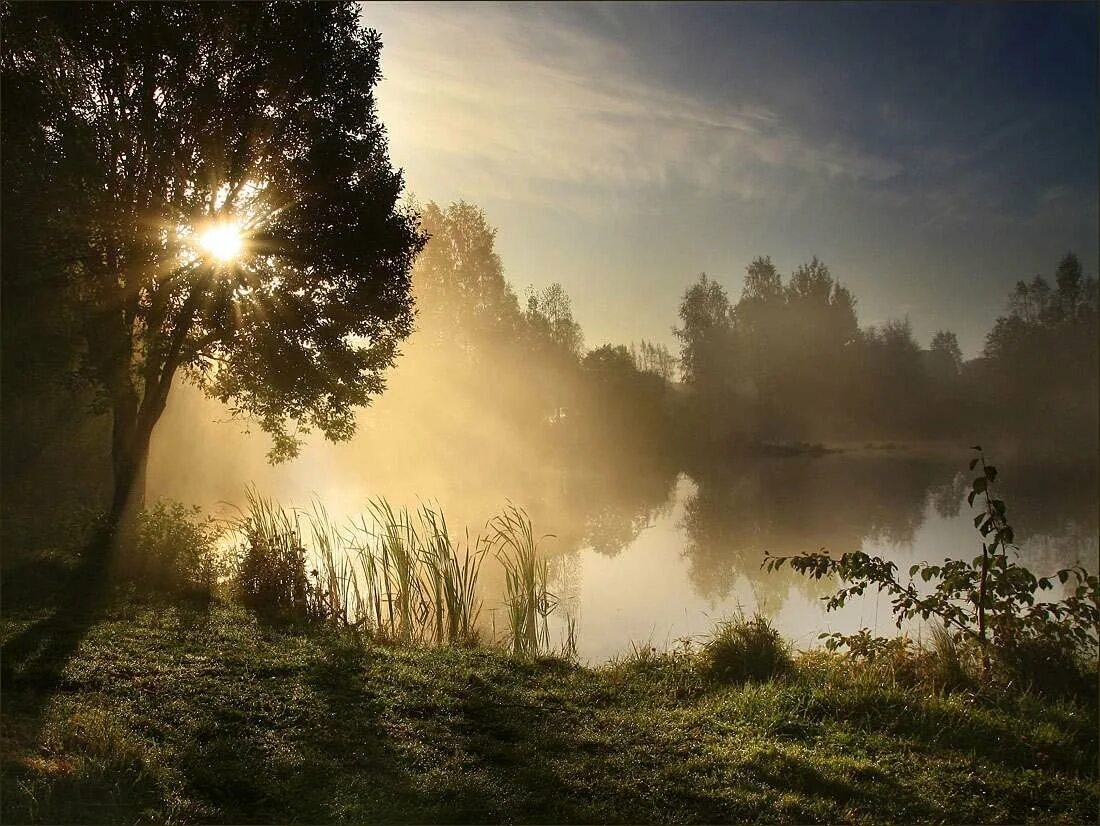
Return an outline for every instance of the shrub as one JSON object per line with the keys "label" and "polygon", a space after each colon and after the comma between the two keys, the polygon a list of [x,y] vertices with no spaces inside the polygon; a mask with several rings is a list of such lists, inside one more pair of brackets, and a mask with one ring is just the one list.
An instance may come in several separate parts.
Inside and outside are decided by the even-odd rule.
{"label": "shrub", "polygon": [[198,506],[188,506],[173,500],[162,499],[138,516],[133,549],[119,560],[120,572],[142,589],[211,597],[220,569],[217,542],[220,532],[213,518],[203,518]]}
{"label": "shrub", "polygon": [[[888,594],[898,629],[906,620],[935,618],[942,623],[953,644],[976,649],[982,675],[987,678],[1005,674],[1035,684],[1037,678],[1054,678],[1063,684],[1068,673],[1082,673],[1085,663],[1095,663],[1100,646],[1100,582],[1079,564],[1059,571],[1049,577],[1038,577],[1014,560],[1018,554],[1004,501],[992,494],[998,468],[987,463],[979,445],[974,447],[977,454],[970,464],[971,471],[980,464],[982,472],[972,482],[968,500],[972,507],[979,496],[983,500],[973,521],[981,536],[981,554],[970,561],[946,558],[941,566],[920,562],[910,566],[908,582],[900,580],[896,564],[858,550],[834,558],[826,552],[808,553],[790,557],[768,557],[763,566],[773,571],[785,565],[802,574],[816,578],[836,575],[844,585],[825,599],[827,611],[839,608],[871,587]],[[853,654],[871,660],[886,641],[863,629],[853,635],[821,634],[828,649],[846,648]],[[1040,591],[1055,589],[1054,579],[1069,587],[1061,600],[1040,600]],[[919,590],[916,577],[931,586],[930,592]]]}
{"label": "shrub", "polygon": [[1073,648],[1037,637],[1018,639],[1014,645],[995,652],[992,662],[992,673],[999,681],[1037,690],[1049,694],[1079,694],[1096,697],[1097,689],[1097,673],[1094,659],[1091,670]]}
{"label": "shrub", "polygon": [[767,680],[788,670],[792,661],[789,648],[766,617],[758,614],[750,619],[740,617],[719,623],[712,637],[703,645],[703,656],[712,677],[721,682],[738,682]]}

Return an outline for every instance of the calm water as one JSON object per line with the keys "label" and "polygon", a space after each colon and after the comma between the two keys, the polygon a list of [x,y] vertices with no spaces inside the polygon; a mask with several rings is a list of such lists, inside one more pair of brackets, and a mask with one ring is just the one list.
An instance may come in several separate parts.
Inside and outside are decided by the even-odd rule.
{"label": "calm water", "polygon": [[[824,547],[835,553],[859,549],[894,561],[903,572],[913,561],[972,556],[981,552],[965,497],[967,477],[938,462],[840,455],[808,459],[777,459],[758,462],[715,479],[695,480],[683,473],[673,480],[667,499],[645,513],[608,509],[590,515],[584,540],[561,556],[555,585],[562,598],[553,634],[563,635],[562,620],[570,611],[576,616],[578,653],[584,660],[599,661],[630,649],[631,643],[670,647],[679,639],[707,633],[715,621],[740,611],[762,610],[797,647],[814,646],[821,631],[853,631],[865,626],[884,634],[896,633],[887,599],[870,594],[841,611],[825,613],[820,598],[830,587],[789,572],[762,572],[763,553],[790,554]],[[1095,571],[1098,549],[1095,489],[1075,501],[1059,496],[1056,486],[1017,489],[1015,498],[1007,485],[1004,493],[1020,538],[1020,560],[1041,575],[1078,561]]]}
{"label": "calm water", "polygon": [[[541,545],[553,562],[553,589],[562,602],[551,618],[553,640],[560,640],[567,616],[576,618],[578,654],[596,662],[649,642],[661,648],[709,630],[716,620],[742,610],[766,612],[796,646],[810,647],[821,631],[871,628],[887,634],[893,629],[888,603],[872,594],[838,613],[824,614],[819,599],[830,587],[789,572],[766,573],[760,569],[765,550],[780,556],[826,548],[835,554],[857,549],[889,558],[904,572],[913,561],[975,556],[981,549],[965,497],[969,480],[966,447],[927,455],[912,451],[857,449],[829,455],[742,460],[729,458],[716,469],[687,473],[651,467],[624,468],[621,461],[575,460],[567,467],[519,452],[528,444],[523,433],[506,440],[496,427],[472,450],[464,421],[452,439],[394,441],[395,426],[368,428],[350,445],[312,444],[292,463],[272,469],[264,460],[264,442],[245,439],[231,429],[187,431],[202,417],[180,403],[172,429],[187,452],[154,442],[149,490],[225,513],[224,502],[240,502],[247,482],[287,505],[306,505],[315,496],[337,520],[363,512],[367,498],[385,494],[392,502],[415,505],[421,497],[440,502],[454,534],[468,526],[473,535],[510,499],[528,509],[537,533],[554,534]],[[1019,542],[1022,561],[1040,575],[1078,561],[1095,572],[1098,552],[1097,465],[1050,466],[997,457],[1001,472],[997,485]],[[487,625],[502,630],[502,573],[487,561],[481,579]]]}

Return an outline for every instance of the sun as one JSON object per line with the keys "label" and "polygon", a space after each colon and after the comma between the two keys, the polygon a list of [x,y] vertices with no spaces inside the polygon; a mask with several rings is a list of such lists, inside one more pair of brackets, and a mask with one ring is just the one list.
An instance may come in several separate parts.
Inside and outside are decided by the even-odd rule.
{"label": "sun", "polygon": [[221,263],[228,263],[239,257],[243,248],[243,240],[239,224],[235,222],[226,222],[212,226],[201,233],[198,237],[199,246],[210,256]]}

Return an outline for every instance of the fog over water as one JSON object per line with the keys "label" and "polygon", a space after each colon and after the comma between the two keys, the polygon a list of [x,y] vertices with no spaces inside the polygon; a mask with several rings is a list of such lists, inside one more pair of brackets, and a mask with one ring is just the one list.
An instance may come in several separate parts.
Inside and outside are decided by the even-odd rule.
{"label": "fog over water", "polygon": [[[177,389],[152,447],[149,498],[166,496],[201,505],[212,514],[230,517],[249,483],[287,506],[309,507],[316,498],[337,522],[364,513],[368,498],[383,495],[398,504],[438,500],[454,533],[476,532],[510,500],[528,509],[551,563],[551,589],[561,602],[549,618],[553,644],[562,642],[569,617],[575,620],[579,657],[597,662],[648,642],[661,649],[710,630],[716,621],[740,611],[762,610],[797,647],[814,646],[821,631],[893,630],[888,601],[871,594],[835,613],[825,614],[820,599],[830,587],[785,570],[770,574],[761,569],[765,551],[781,555],[826,548],[835,553],[859,549],[893,560],[903,572],[914,561],[978,555],[980,546],[967,502],[966,445],[907,446],[884,443],[848,443],[838,452],[815,456],[738,457],[687,473],[668,463],[640,461],[630,465],[577,455],[547,440],[525,438],[489,418],[493,406],[451,390],[451,403],[440,408],[431,405],[443,388],[416,378],[417,364],[409,360],[393,371],[391,389],[360,416],[360,432],[351,442],[335,445],[310,437],[297,460],[273,467],[266,462],[267,439],[260,433],[244,434],[220,406],[185,386]],[[1021,561],[1041,575],[1078,561],[1095,571],[1098,552],[1095,466],[1026,462],[1002,464],[1002,493],[1017,531]],[[492,560],[485,563],[481,580],[485,631],[501,630],[502,576]]]}
{"label": "fog over water", "polygon": [[[816,256],[784,274],[766,254],[749,260],[739,296],[705,273],[687,282],[678,307],[668,307],[680,352],[644,340],[604,345],[584,338],[570,295],[558,284],[521,293],[507,280],[490,219],[477,205],[429,203],[416,206],[429,240],[412,269],[417,325],[370,407],[358,411],[355,438],[336,445],[304,432],[298,457],[274,467],[266,460],[271,441],[256,426],[246,435],[227,409],[179,381],[152,438],[147,498],[171,497],[231,518],[249,486],[287,506],[308,509],[319,503],[338,526],[363,515],[375,496],[412,509],[422,502],[443,508],[452,540],[486,534],[486,523],[511,502],[526,510],[552,568],[552,637],[575,625],[579,656],[600,660],[649,641],[661,648],[709,629],[738,610],[767,612],[787,637],[806,647],[824,630],[891,630],[889,606],[869,594],[837,615],[823,616],[820,599],[833,586],[789,571],[763,572],[764,554],[791,555],[825,549],[837,554],[862,549],[896,562],[903,575],[915,560],[972,559],[982,551],[967,497],[971,446],[979,440],[1000,470],[996,494],[1006,501],[1023,562],[1040,576],[1075,562],[1097,568],[1097,281],[1071,253],[1058,260],[1053,275],[1019,283],[992,324],[982,358],[966,361],[953,331],[940,330],[927,342],[918,341],[908,317],[862,327],[856,295]],[[503,629],[504,572],[489,554],[478,583],[484,601],[483,630],[497,638]]]}

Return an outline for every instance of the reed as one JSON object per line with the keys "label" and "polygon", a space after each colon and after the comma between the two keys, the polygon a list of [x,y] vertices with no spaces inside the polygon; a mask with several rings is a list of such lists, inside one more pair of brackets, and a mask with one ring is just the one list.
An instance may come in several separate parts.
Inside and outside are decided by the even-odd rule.
{"label": "reed", "polygon": [[481,601],[477,594],[477,582],[482,562],[487,549],[487,542],[480,535],[472,541],[467,529],[465,544],[460,551],[452,538],[442,509],[422,505],[419,510],[421,526],[421,561],[433,600],[435,642],[443,644],[469,643],[476,639],[476,625],[481,609]]}
{"label": "reed", "polygon": [[[440,505],[421,503],[415,510],[395,507],[382,496],[368,501],[366,511],[338,527],[321,502],[314,500],[309,511],[284,508],[273,500],[261,497],[251,485],[246,492],[246,503],[230,526],[239,539],[233,580],[243,603],[265,612],[306,618],[364,629],[402,642],[441,645],[476,643],[483,602],[477,587],[483,562],[490,549],[505,569],[508,645],[517,654],[532,656],[551,649],[548,617],[559,601],[549,590],[549,563],[540,557],[532,523],[525,512],[511,503],[487,524],[487,536],[465,534],[464,542],[455,540]],[[564,650],[575,651],[575,623],[569,622]]]}
{"label": "reed", "polygon": [[230,532],[242,542],[235,547],[232,560],[234,584],[242,603],[263,613],[288,616],[307,617],[311,615],[310,585],[306,567],[306,552],[297,515],[283,508],[271,499],[260,496],[254,487],[249,486],[246,491],[244,508],[237,508],[238,515],[229,521]]}
{"label": "reed", "polygon": [[357,578],[348,551],[348,538],[331,519],[322,503],[314,499],[311,511],[301,515],[309,525],[312,542],[312,555],[315,566],[312,570],[315,605],[315,613],[321,617],[348,626],[362,624],[361,612],[362,600]]}
{"label": "reed", "polygon": [[376,528],[372,533],[376,541],[384,600],[386,605],[386,630],[390,635],[407,642],[422,639],[422,627],[430,611],[430,598],[424,592],[419,570],[419,551],[420,539],[407,508],[395,510],[386,499],[379,497],[368,501],[368,511],[374,520]]}
{"label": "reed", "polygon": [[526,512],[509,502],[503,512],[489,521],[490,543],[504,569],[511,647],[513,652],[525,656],[537,656],[539,652],[550,648],[550,638],[547,618],[557,606],[558,600],[548,589],[549,571],[547,560],[539,557],[538,544],[550,534],[535,540],[532,522]]}

